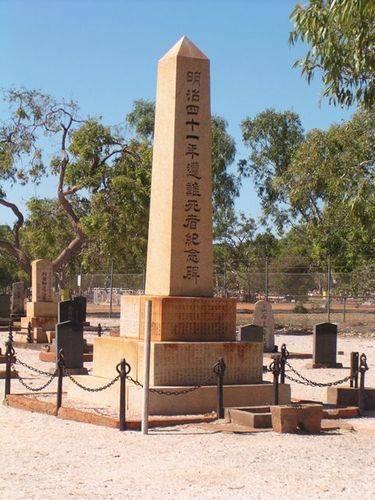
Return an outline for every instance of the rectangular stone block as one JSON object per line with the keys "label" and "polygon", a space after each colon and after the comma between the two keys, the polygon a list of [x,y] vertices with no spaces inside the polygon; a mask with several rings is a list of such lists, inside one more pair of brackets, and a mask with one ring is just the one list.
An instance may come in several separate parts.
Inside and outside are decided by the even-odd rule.
{"label": "rectangular stone block", "polygon": [[[358,393],[359,389],[355,388],[347,387],[327,387],[327,401],[329,404],[333,404],[339,407],[353,407],[358,406]],[[375,410],[375,388],[365,388],[365,410]]]}
{"label": "rectangular stone block", "polygon": [[32,302],[53,302],[53,276],[52,263],[49,261],[44,259],[34,260],[31,264],[32,270]]}
{"label": "rectangular stone block", "polygon": [[83,329],[81,325],[76,324],[71,321],[67,321],[56,325],[56,351],[59,352],[61,348],[63,350],[65,365],[67,369],[79,369],[83,367]]}
{"label": "rectangular stone block", "polygon": [[[224,380],[225,384],[237,384],[260,383],[262,379],[262,360],[263,354],[262,343],[212,342],[151,342],[151,357],[150,384],[159,386],[178,385],[184,386],[200,384],[204,382],[208,384],[216,384],[216,377],[213,372],[213,367],[219,358],[223,357],[226,364],[226,370]],[[115,375],[115,367],[123,356],[132,367],[131,375],[143,384],[143,361],[144,345],[142,341],[121,338],[94,338],[94,358],[93,373],[97,376],[110,378]]]}
{"label": "rectangular stone block", "polygon": [[42,328],[45,330],[50,330],[55,328],[56,322],[56,317],[33,317],[26,316],[21,318],[20,326],[21,324],[21,329],[26,330],[30,321],[32,328]]}
{"label": "rectangular stone block", "polygon": [[2,318],[6,319],[10,318],[10,295],[6,294],[0,294],[0,318]]}
{"label": "rectangular stone block", "polygon": [[263,342],[264,335],[264,331],[263,327],[256,325],[250,324],[248,325],[243,325],[239,327],[239,339],[237,340],[244,342]]}
{"label": "rectangular stone block", "polygon": [[224,298],[183,297],[139,296],[123,295],[121,301],[120,336],[143,339],[144,335],[145,300],[152,300],[151,339],[157,341],[236,341],[236,300]]}
{"label": "rectangular stone block", "polygon": [[58,304],[54,302],[27,302],[26,307],[26,315],[29,317],[56,317],[57,320]]}

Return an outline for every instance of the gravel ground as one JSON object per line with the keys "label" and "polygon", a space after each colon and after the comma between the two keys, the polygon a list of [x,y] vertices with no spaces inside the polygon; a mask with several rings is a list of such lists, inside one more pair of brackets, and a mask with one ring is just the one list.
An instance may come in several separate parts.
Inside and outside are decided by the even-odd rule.
{"label": "gravel ground", "polygon": [[[354,427],[354,431],[343,430],[331,431],[317,436],[301,435],[281,435],[271,432],[245,434],[218,432],[215,426],[185,426],[152,430],[148,437],[136,432],[121,433],[116,430],[57,419],[51,416],[36,414],[0,406],[0,499],[12,499],[112,498],[257,498],[261,499],[350,498],[373,499],[375,495],[374,471],[375,467],[375,418],[364,418],[347,421]],[[345,352],[338,360],[348,367],[350,351],[356,350],[367,353],[370,370],[367,374],[368,385],[375,386],[375,345],[371,339],[339,337],[338,349]],[[312,370],[305,367],[310,360],[291,360],[292,365],[306,376],[318,381],[332,381],[347,375],[348,369]],[[285,342],[290,352],[312,352],[312,336],[291,336],[277,335],[277,344]],[[292,396],[297,397],[325,400],[325,390],[292,384]],[[23,360],[45,369],[50,365],[38,362],[37,351],[18,350]],[[20,390],[19,382],[13,382],[13,389]],[[0,398],[5,384],[0,380]],[[2,333],[0,339],[2,344],[6,335]],[[43,379],[34,379],[35,384]]]}

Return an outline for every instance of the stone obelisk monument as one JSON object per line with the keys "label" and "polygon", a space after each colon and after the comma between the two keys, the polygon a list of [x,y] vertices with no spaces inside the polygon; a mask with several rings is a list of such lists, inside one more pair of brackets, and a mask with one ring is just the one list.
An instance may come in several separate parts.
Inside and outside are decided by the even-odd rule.
{"label": "stone obelisk monument", "polygon": [[[150,386],[172,391],[182,387],[199,385],[205,380],[206,386],[179,397],[170,397],[150,392],[150,410],[151,414],[203,413],[215,409],[216,379],[211,367],[223,356],[227,364],[225,383],[231,385],[226,388],[226,404],[244,406],[253,402],[270,404],[272,397],[272,385],[262,384],[263,342],[236,342],[236,299],[213,297],[213,276],[211,139],[209,59],[185,36],[159,60],[158,72],[150,212],[145,296],[124,295],[121,299],[120,337],[103,337],[94,339],[93,380],[98,377],[111,378],[116,375],[115,366],[123,356],[131,366],[131,376],[143,383],[143,346],[146,300],[152,301],[151,334],[151,359]],[[127,403],[129,410],[137,411],[141,406],[141,392],[138,386],[127,384]],[[112,401],[119,401],[117,391]]]}
{"label": "stone obelisk monument", "polygon": [[211,187],[212,183],[211,164],[211,129],[209,60],[194,44],[184,37],[159,61],[158,72],[150,213],[146,283],[146,294],[152,295],[200,297],[212,297],[213,291],[212,218]]}

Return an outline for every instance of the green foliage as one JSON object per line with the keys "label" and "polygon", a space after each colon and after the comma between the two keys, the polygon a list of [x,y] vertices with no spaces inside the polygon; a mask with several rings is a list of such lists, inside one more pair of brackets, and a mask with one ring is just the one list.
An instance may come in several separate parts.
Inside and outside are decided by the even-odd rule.
{"label": "green foliage", "polygon": [[126,120],[127,122],[134,131],[138,139],[142,140],[142,141],[151,143],[153,139],[154,132],[155,110],[155,104],[153,101],[143,100],[145,99],[134,100],[132,111],[127,115]]}
{"label": "green foliage", "polygon": [[369,109],[373,108],[375,101],[375,41],[374,37],[375,15],[375,2],[371,0],[311,0],[308,6],[296,5],[290,17],[294,24],[294,29],[290,35],[290,43],[294,44],[299,40],[308,44],[309,50],[303,59],[296,61],[295,66],[299,67],[309,83],[316,73],[321,75],[324,85],[323,96],[328,98],[330,103],[349,106],[357,102]]}

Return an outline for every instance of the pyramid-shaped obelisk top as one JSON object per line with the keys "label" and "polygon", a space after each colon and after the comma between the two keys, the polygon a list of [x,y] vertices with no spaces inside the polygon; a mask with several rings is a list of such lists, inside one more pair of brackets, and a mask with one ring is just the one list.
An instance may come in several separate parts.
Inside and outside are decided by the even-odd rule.
{"label": "pyramid-shaped obelisk top", "polygon": [[160,296],[213,297],[212,215],[211,188],[211,127],[209,59],[186,37],[182,37],[158,63],[158,74],[153,157],[146,282],[146,294]]}
{"label": "pyramid-shaped obelisk top", "polygon": [[163,60],[168,58],[177,57],[187,57],[201,59],[208,59],[206,55],[190,40],[185,35],[160,59]]}

